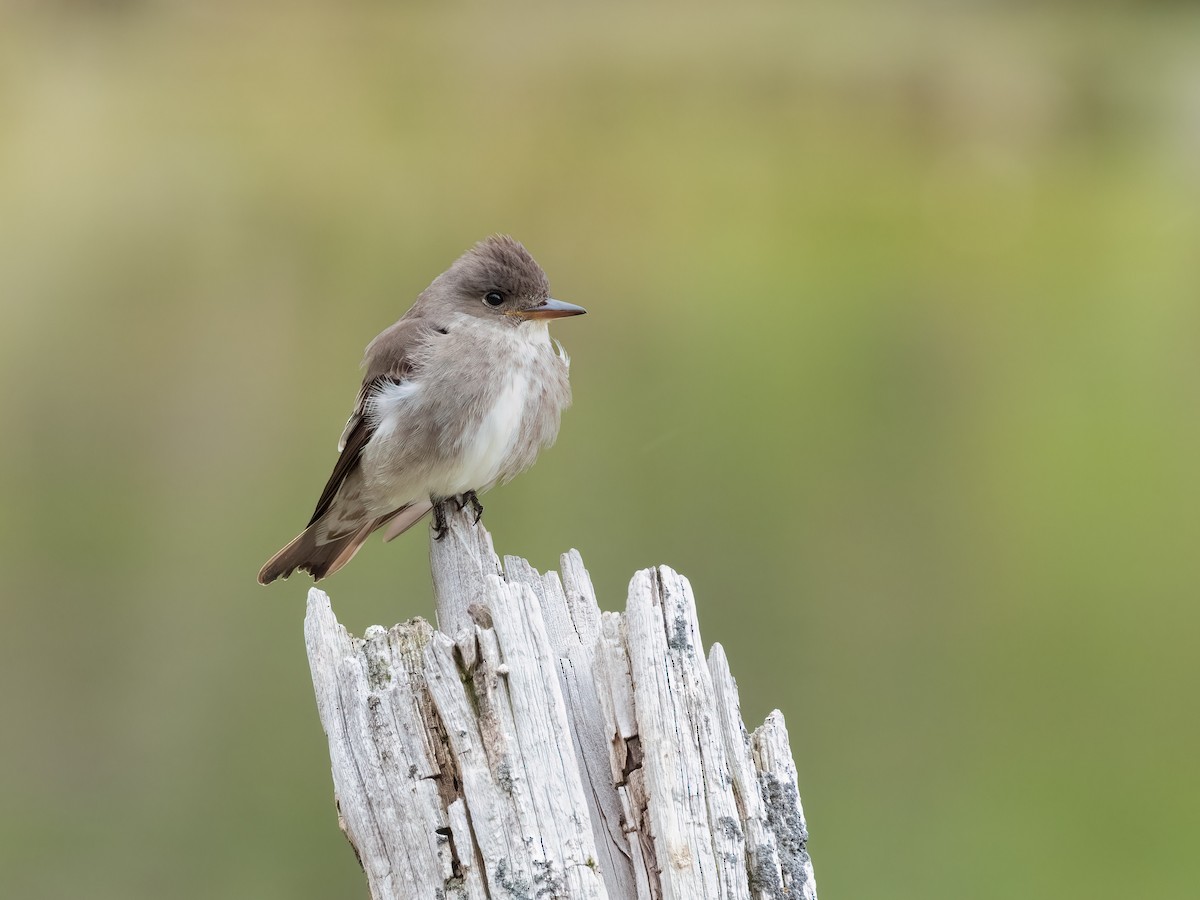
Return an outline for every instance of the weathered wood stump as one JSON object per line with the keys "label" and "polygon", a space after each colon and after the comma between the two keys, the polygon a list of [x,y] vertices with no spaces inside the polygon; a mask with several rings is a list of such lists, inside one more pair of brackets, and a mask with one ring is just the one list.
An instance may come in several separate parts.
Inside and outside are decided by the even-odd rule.
{"label": "weathered wood stump", "polygon": [[778,710],[750,735],[742,724],[737,689],[719,643],[704,657],[689,581],[663,565],[633,576],[625,613],[600,612],[587,572],[575,550],[562,556],[562,571],[540,574],[521,558],[497,559],[488,532],[461,514],[451,516],[448,536],[431,547],[439,629],[418,618],[389,629],[373,625],[361,639],[350,636],[336,620],[327,595],[314,587],[309,594],[305,636],[321,722],[328,737],[339,822],[363,864],[373,900],[526,900],[596,898],[615,900],[708,900],[778,898],[816,900],[815,885],[787,729]]}

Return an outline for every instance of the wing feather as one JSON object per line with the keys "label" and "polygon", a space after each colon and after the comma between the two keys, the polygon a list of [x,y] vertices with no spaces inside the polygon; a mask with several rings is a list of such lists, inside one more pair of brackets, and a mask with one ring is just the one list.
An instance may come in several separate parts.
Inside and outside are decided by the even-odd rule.
{"label": "wing feather", "polygon": [[421,335],[423,322],[405,317],[377,337],[368,348],[365,364],[367,370],[352,413],[339,441],[339,456],[317,503],[309,525],[315,522],[329,510],[346,479],[359,463],[363,451],[375,432],[376,424],[367,413],[370,400],[384,383],[398,384],[412,378],[416,372],[413,351]]}

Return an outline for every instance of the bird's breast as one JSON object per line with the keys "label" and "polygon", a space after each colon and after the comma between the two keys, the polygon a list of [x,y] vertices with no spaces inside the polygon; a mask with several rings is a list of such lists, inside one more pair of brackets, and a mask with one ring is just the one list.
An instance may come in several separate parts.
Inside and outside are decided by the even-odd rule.
{"label": "bird's breast", "polygon": [[526,374],[514,374],[501,388],[476,424],[467,427],[462,436],[460,454],[449,487],[453,493],[474,489],[483,489],[501,478],[507,461],[521,437],[531,392],[530,380]]}
{"label": "bird's breast", "polygon": [[557,432],[562,408],[570,401],[565,362],[553,350],[543,326],[522,336],[488,348],[489,360],[475,372],[477,377],[464,387],[462,399],[470,405],[474,414],[466,417],[464,428],[456,443],[458,452],[453,454],[441,491],[449,495],[471,490],[482,490],[509,479],[532,464],[541,448],[553,442]]}

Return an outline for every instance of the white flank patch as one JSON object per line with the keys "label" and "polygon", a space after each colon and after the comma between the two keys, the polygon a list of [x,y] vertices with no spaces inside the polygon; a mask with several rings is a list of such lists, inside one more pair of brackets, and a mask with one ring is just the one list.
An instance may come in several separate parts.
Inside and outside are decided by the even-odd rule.
{"label": "white flank patch", "polygon": [[374,419],[379,437],[385,436],[394,430],[399,420],[408,414],[407,406],[412,397],[418,393],[421,387],[419,382],[412,380],[405,380],[398,383],[386,382],[376,391],[367,403],[366,413]]}

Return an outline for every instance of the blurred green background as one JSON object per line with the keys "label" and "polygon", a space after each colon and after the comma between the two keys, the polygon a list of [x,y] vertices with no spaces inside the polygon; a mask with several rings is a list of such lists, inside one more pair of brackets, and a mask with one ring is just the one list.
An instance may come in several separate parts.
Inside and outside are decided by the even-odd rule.
{"label": "blurred green background", "polygon": [[[1200,609],[1200,10],[1189,4],[824,2],[761,4],[194,4],[128,2],[7,5],[0,14],[0,612],[0,894],[7,898],[365,898],[365,882],[339,831],[302,642],[303,580],[260,589],[256,569],[305,523],[357,388],[360,351],[467,245],[495,230],[518,235],[549,271],[555,293],[592,313],[554,327],[572,355],[575,399],[556,447],[515,483],[484,498],[498,549],[549,568],[569,546],[582,550],[606,608],[620,608],[634,569],[666,562],[692,578],[706,640],[726,645],[751,726],[779,706],[791,725],[819,887],[825,898],[1194,897],[1200,827]],[[375,541],[325,586],[352,630],[433,612],[422,529],[389,546]]]}

